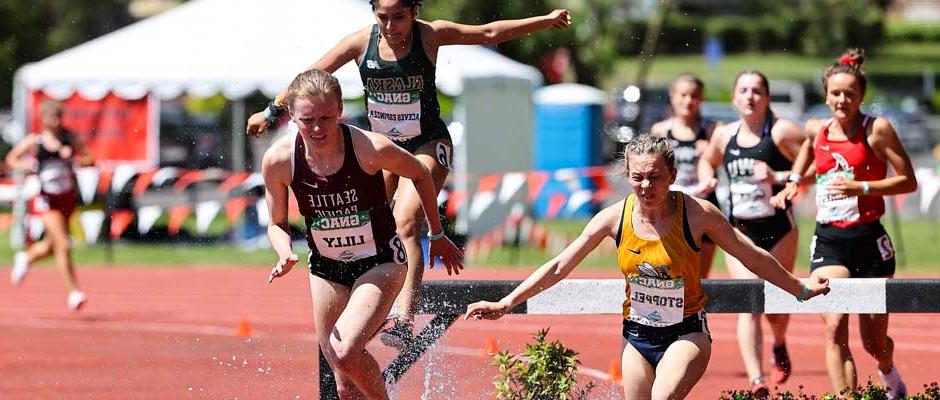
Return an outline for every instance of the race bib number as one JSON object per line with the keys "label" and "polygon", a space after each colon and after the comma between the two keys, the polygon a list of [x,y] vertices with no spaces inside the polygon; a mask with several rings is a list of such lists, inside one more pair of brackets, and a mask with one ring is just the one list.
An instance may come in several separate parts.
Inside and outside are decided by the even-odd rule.
{"label": "race bib number", "polygon": [[830,183],[837,180],[854,180],[854,175],[853,171],[837,170],[817,175],[816,182],[817,193],[815,199],[817,210],[817,222],[822,223],[829,223],[839,221],[847,222],[858,220],[860,216],[857,196],[837,198],[831,194],[826,190],[826,186]]}
{"label": "race bib number", "polygon": [[684,306],[684,278],[666,279],[640,275],[636,275],[629,278],[630,301],[629,319],[640,324],[656,327],[663,327],[673,325],[683,320]]}
{"label": "race bib number", "polygon": [[368,117],[373,131],[386,134],[392,140],[401,141],[415,138],[421,134],[421,102],[418,90],[399,92],[370,92],[367,101]]}
{"label": "race bib number", "polygon": [[324,257],[337,261],[350,262],[377,255],[369,211],[345,215],[314,218],[310,223],[309,231],[319,254]]}
{"label": "race bib number", "polygon": [[895,252],[891,240],[886,233],[877,239],[877,245],[883,261],[887,261],[893,259],[895,256]]}
{"label": "race bib number", "polygon": [[452,151],[452,147],[442,142],[438,142],[436,146],[436,158],[439,164],[448,170],[450,170],[452,165],[453,158]]}
{"label": "race bib number", "polygon": [[736,219],[746,220],[764,218],[769,217],[774,215],[776,211],[770,202],[773,193],[771,185],[766,182],[755,182],[749,179],[743,178],[734,178],[729,186],[732,208],[732,214]]}
{"label": "race bib number", "polygon": [[394,263],[401,265],[407,264],[407,254],[403,243],[398,235],[396,235],[389,241],[389,246],[392,252],[392,258]]}

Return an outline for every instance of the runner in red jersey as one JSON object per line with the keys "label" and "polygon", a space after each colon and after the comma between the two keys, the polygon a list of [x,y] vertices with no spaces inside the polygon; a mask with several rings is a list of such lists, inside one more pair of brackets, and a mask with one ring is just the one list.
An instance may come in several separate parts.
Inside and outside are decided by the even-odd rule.
{"label": "runner in red jersey", "polygon": [[340,398],[389,399],[378,363],[365,347],[381,326],[404,282],[407,259],[405,249],[395,232],[394,220],[389,207],[382,176],[383,169],[409,179],[418,194],[429,221],[431,261],[439,257],[450,271],[461,267],[462,253],[444,236],[437,211],[434,185],[429,170],[414,157],[382,135],[338,124],[343,109],[340,83],[326,71],[310,70],[298,75],[289,87],[286,99],[292,120],[297,124],[298,134],[278,139],[264,154],[262,169],[271,222],[268,228],[268,237],[279,259],[269,277],[269,282],[288,273],[299,258],[292,250],[288,226],[288,189],[292,189],[305,220],[309,250],[310,282],[315,328],[319,345],[335,375]]}
{"label": "runner in red jersey", "polygon": [[[773,199],[775,206],[781,207],[796,194],[802,175],[815,161],[817,190],[817,224],[810,250],[812,276],[831,278],[892,278],[895,271],[895,253],[889,237],[879,220],[885,209],[882,196],[906,193],[916,190],[917,184],[911,162],[890,122],[883,118],[871,118],[861,113],[860,108],[867,84],[863,68],[864,54],[860,49],[849,49],[837,62],[826,68],[822,78],[826,101],[834,116],[829,119],[816,119],[808,121],[805,129],[809,137],[803,144],[786,188]],[[897,399],[906,397],[906,389],[893,361],[894,342],[887,334],[889,314],[859,314],[859,328],[865,350],[877,360],[879,373],[888,390],[888,399]],[[856,367],[848,345],[848,314],[823,314],[826,330],[826,365],[835,391],[858,385]],[[887,177],[887,165],[895,170],[895,176]]]}

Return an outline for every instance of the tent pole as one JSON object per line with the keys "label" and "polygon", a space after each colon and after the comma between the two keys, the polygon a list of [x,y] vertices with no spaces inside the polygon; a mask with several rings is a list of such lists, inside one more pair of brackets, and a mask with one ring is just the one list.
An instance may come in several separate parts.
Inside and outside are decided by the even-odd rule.
{"label": "tent pole", "polygon": [[246,111],[244,99],[239,99],[234,101],[232,107],[231,142],[232,146],[231,153],[231,158],[232,164],[230,169],[234,172],[241,172],[245,170],[245,140],[246,118]]}

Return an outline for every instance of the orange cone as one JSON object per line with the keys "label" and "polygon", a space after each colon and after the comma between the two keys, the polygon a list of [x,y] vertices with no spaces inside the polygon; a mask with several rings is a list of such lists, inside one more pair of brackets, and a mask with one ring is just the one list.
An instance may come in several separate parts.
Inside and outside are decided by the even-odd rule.
{"label": "orange cone", "polygon": [[610,363],[608,379],[612,382],[618,382],[622,380],[622,375],[620,362],[616,359],[612,359]]}
{"label": "orange cone", "polygon": [[486,343],[481,352],[482,357],[491,357],[499,353],[499,350],[494,337],[490,335],[487,339]]}
{"label": "orange cone", "polygon": [[240,337],[250,337],[252,329],[246,318],[243,317],[237,326],[235,330],[235,336]]}

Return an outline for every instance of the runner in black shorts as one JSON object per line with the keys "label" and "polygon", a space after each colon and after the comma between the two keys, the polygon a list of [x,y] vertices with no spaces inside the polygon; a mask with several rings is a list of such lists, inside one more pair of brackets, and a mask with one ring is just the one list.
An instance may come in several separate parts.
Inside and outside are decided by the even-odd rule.
{"label": "runner in black shorts", "polygon": [[[806,131],[809,135],[793,165],[794,174],[785,189],[774,198],[774,206],[783,207],[797,192],[800,175],[814,165],[816,170],[816,187],[817,223],[810,251],[812,276],[832,278],[892,278],[895,271],[895,253],[889,237],[879,221],[885,210],[883,196],[915,192],[917,184],[911,161],[890,122],[884,118],[872,118],[861,113],[860,107],[865,94],[867,79],[863,70],[864,54],[861,49],[848,49],[839,60],[826,68],[822,80],[826,102],[832,112],[832,118],[807,120]],[[894,341],[887,335],[889,316],[885,314],[860,314],[859,330],[865,350],[877,360],[880,377],[888,388],[887,398],[894,399],[906,398],[906,388],[893,360]],[[856,387],[858,382],[856,366],[849,347],[848,314],[823,314],[826,330],[826,365],[835,391]],[[895,171],[892,177],[887,176],[888,164]]]}
{"label": "runner in black shorts", "polygon": [[[714,177],[715,169],[721,163],[729,177],[730,205],[730,218],[733,226],[758,246],[770,252],[788,271],[792,271],[795,259],[798,234],[791,212],[774,208],[770,202],[772,196],[782,189],[790,170],[791,161],[796,155],[805,137],[800,127],[791,121],[775,118],[769,107],[770,99],[767,78],[758,71],[748,70],[737,75],[733,88],[733,103],[740,116],[740,120],[717,128],[708,148],[699,162],[698,174],[703,186],[700,190],[703,194],[713,190],[716,183]],[[761,360],[763,351],[760,314],[740,314],[738,322],[738,343],[752,391],[768,393]],[[772,328],[774,343],[771,370],[773,382],[778,384],[787,381],[792,368],[785,344],[785,334],[790,315],[765,315]],[[738,279],[755,279],[755,275],[742,266],[740,262],[732,257],[725,257],[731,277]]]}
{"label": "runner in black shorts", "polygon": [[[369,0],[377,22],[348,36],[310,67],[333,72],[351,61],[357,62],[365,91],[365,104],[372,131],[384,134],[412,154],[431,171],[436,190],[440,191],[450,170],[453,155],[450,136],[440,115],[435,79],[437,55],[440,46],[457,45],[496,44],[543,29],[566,28],[572,22],[567,10],[557,10],[547,15],[517,20],[496,21],[483,25],[464,25],[445,20],[427,21],[418,19],[421,0]],[[382,331],[382,342],[400,349],[412,337],[412,323],[423,273],[423,254],[420,237],[423,221],[419,197],[413,185],[386,171],[385,182],[388,197],[394,197],[394,214],[398,232],[409,258],[405,289],[401,291],[389,329]],[[272,102],[267,111],[253,114],[247,123],[247,134],[252,135],[262,134],[283,107],[283,93]]]}
{"label": "runner in black shorts", "polygon": [[339,396],[344,398],[388,399],[379,365],[364,347],[382,325],[404,281],[407,254],[397,234],[380,172],[386,170],[411,180],[428,215],[431,232],[430,255],[441,259],[449,271],[460,267],[462,254],[443,234],[437,211],[434,187],[429,171],[415,158],[382,135],[338,124],[342,111],[342,96],[339,82],[324,70],[309,70],[300,74],[288,88],[286,99],[292,120],[298,127],[297,135],[280,138],[264,154],[262,169],[271,222],[268,228],[269,239],[279,259],[269,277],[269,281],[288,273],[299,257],[292,252],[288,224],[289,188],[293,191],[299,209],[305,220],[311,273],[310,281],[315,327],[320,348],[335,374]]}
{"label": "runner in black shorts", "polygon": [[[669,139],[675,150],[677,173],[676,181],[672,186],[672,190],[677,190],[690,195],[696,195],[699,184],[697,169],[698,160],[707,147],[717,123],[701,118],[701,105],[703,97],[704,84],[695,74],[682,74],[673,81],[669,91],[672,114],[671,118],[655,123],[651,128],[651,135]],[[715,250],[714,242],[707,235],[703,238],[700,270],[703,277],[707,278],[711,268]],[[720,209],[717,196],[713,190],[703,197]]]}

